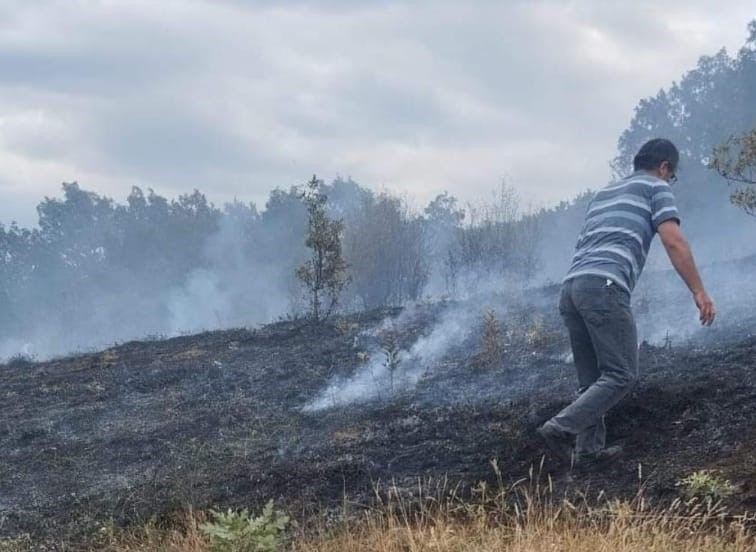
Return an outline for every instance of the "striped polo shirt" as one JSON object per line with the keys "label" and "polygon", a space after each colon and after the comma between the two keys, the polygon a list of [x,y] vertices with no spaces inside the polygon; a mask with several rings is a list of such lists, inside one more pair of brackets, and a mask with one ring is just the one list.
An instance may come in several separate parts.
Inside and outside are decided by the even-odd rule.
{"label": "striped polo shirt", "polygon": [[660,224],[669,220],[680,220],[674,196],[668,183],[645,171],[637,171],[631,175],[606,187],[597,193],[589,205],[583,227],[579,236],[571,266],[564,281],[583,275],[598,275],[611,280],[631,292],[634,288],[644,266],[651,242]]}

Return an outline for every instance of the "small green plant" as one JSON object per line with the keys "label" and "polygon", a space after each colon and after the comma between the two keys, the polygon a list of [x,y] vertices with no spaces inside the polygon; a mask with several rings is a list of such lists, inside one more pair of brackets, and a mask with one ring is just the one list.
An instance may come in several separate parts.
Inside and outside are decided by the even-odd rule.
{"label": "small green plant", "polygon": [[394,395],[394,381],[396,373],[399,367],[400,361],[399,355],[400,353],[400,347],[398,337],[396,331],[392,329],[384,333],[383,338],[382,348],[384,355],[384,363],[389,375],[389,390],[392,396]]}
{"label": "small green plant", "polygon": [[673,350],[672,349],[672,340],[670,335],[670,331],[671,330],[667,329],[663,345],[664,350],[669,351]]}
{"label": "small green plant", "polygon": [[718,475],[710,470],[700,470],[694,472],[686,477],[677,482],[677,486],[681,488],[683,494],[688,498],[695,498],[713,500],[719,500],[731,495],[736,491],[735,486],[728,480]]}
{"label": "small green plant", "polygon": [[503,354],[502,335],[501,327],[494,310],[489,310],[484,313],[483,324],[482,347],[483,348],[482,355],[484,362],[489,365],[497,365],[502,359]]}
{"label": "small green plant", "polygon": [[272,499],[266,505],[259,516],[254,516],[246,509],[236,512],[230,509],[226,512],[210,511],[212,521],[202,524],[200,528],[208,539],[211,552],[275,552],[282,546],[283,534],[291,518],[279,511],[275,511]]}

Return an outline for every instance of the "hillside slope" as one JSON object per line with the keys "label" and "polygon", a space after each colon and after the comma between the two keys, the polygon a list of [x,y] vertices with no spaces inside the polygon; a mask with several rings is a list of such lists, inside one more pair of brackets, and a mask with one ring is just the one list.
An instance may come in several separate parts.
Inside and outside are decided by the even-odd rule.
{"label": "hillside slope", "polygon": [[[511,307],[502,318],[503,354],[498,362],[485,362],[480,355],[479,307],[466,319],[454,303],[426,305],[407,310],[380,310],[343,318],[317,328],[286,321],[254,330],[234,330],[156,341],[126,343],[101,352],[39,363],[17,361],[0,368],[0,497],[1,533],[82,540],[110,519],[124,524],[186,507],[257,506],[271,498],[298,512],[339,505],[345,494],[357,500],[368,500],[375,482],[391,480],[411,487],[418,477],[445,476],[470,484],[493,477],[489,461],[496,457],[505,478],[521,479],[544,453],[532,430],[571,398],[575,384],[563,330],[553,312],[555,288],[529,297],[527,306]],[[732,507],[752,510],[756,505],[756,341],[753,324],[739,321],[737,333],[721,329],[704,341],[641,348],[642,379],[637,389],[614,410],[609,418],[610,440],[622,442],[630,453],[620,464],[597,474],[569,473],[546,462],[546,471],[553,471],[558,491],[601,489],[613,496],[631,496],[638,490],[639,463],[649,497],[673,497],[676,480],[700,468],[721,469],[739,488]],[[386,372],[365,370],[393,350],[401,360],[388,381]]]}

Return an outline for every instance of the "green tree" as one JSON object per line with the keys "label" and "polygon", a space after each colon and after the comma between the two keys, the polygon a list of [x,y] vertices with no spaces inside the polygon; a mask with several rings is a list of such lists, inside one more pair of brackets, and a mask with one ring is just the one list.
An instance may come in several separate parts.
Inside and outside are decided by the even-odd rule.
{"label": "green tree", "polygon": [[726,142],[715,148],[709,167],[715,170],[730,183],[739,186],[731,194],[730,199],[733,204],[741,208],[750,215],[756,216],[756,128],[747,133],[737,136],[731,136]]}
{"label": "green tree", "polygon": [[322,189],[324,183],[314,176],[306,185],[299,196],[308,211],[308,230],[305,244],[311,251],[310,258],[296,270],[296,275],[306,287],[312,316],[316,323],[326,319],[337,305],[342,291],[349,281],[346,275],[347,266],[342,256],[341,237],[344,222],[329,218],[326,213],[327,196]]}

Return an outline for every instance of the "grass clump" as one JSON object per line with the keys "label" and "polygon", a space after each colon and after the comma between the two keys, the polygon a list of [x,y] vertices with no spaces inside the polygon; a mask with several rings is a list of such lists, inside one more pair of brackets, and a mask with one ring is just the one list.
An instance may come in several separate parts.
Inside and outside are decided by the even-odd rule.
{"label": "grass clump", "polygon": [[690,499],[695,498],[713,501],[719,501],[735,493],[736,487],[728,480],[710,470],[700,470],[694,472],[677,482],[677,485],[681,490],[684,496]]}

